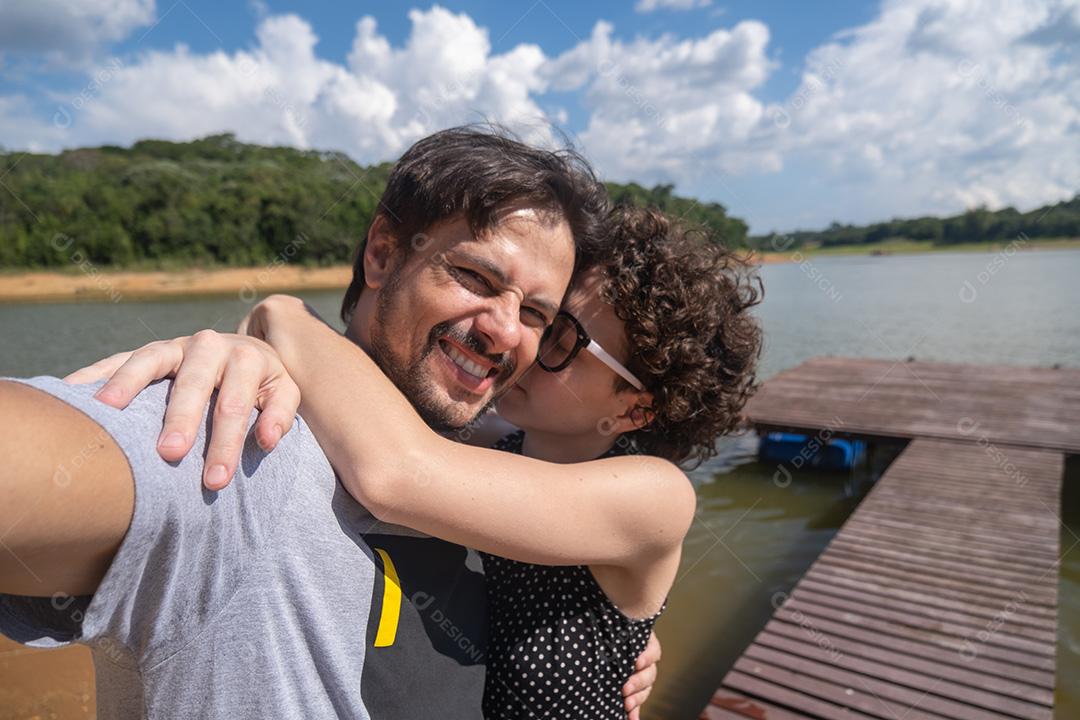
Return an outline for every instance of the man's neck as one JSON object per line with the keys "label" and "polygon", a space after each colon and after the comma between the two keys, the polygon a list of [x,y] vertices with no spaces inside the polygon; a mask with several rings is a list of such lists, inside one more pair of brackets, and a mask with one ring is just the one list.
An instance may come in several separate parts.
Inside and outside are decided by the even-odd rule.
{"label": "man's neck", "polygon": [[375,307],[374,292],[365,289],[361,294],[353,311],[352,316],[345,329],[344,336],[359,346],[372,357],[371,346],[371,327],[375,320]]}
{"label": "man's neck", "polygon": [[369,351],[368,344],[361,339],[351,326],[346,328],[344,335],[355,344],[359,346],[366,351]]}
{"label": "man's neck", "polygon": [[522,451],[525,456],[550,462],[563,463],[585,462],[597,459],[609,450],[619,438],[616,434],[607,435],[592,433],[585,435],[566,435],[533,431],[526,431],[523,444]]}

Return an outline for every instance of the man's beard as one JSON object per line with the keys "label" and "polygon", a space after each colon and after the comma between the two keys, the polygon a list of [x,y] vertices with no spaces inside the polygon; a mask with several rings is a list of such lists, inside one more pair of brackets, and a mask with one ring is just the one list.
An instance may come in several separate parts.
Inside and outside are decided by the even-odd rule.
{"label": "man's beard", "polygon": [[[514,375],[517,366],[510,353],[498,354],[489,353],[484,341],[472,334],[463,332],[450,322],[437,323],[430,331],[421,353],[413,360],[398,358],[390,347],[387,337],[393,302],[400,289],[402,272],[395,272],[378,295],[370,337],[371,356],[380,368],[405,396],[425,422],[435,431],[445,433],[462,429],[492,408],[501,393],[508,387],[507,380]],[[469,418],[455,418],[448,401],[441,395],[430,376],[424,372],[424,364],[430,355],[438,350],[438,340],[445,337],[451,339],[495,364],[497,370],[495,385],[496,391],[488,402]]]}

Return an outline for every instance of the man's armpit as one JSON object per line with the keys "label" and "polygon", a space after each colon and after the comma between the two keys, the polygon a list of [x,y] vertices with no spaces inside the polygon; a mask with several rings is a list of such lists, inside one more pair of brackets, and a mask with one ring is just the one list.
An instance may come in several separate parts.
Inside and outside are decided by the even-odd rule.
{"label": "man's armpit", "polygon": [[32,596],[85,595],[95,592],[129,527],[134,509],[134,481],[127,459],[110,434],[81,411],[38,389],[12,381],[0,381],[0,592]]}

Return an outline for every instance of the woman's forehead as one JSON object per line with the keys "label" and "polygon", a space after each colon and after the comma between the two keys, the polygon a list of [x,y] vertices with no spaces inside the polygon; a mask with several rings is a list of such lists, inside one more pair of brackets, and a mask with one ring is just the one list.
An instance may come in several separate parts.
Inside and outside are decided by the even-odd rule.
{"label": "woman's forehead", "polygon": [[600,269],[590,269],[580,274],[573,282],[569,290],[564,304],[567,310],[577,315],[573,310],[589,311],[596,312],[608,304],[601,298],[605,277]]}
{"label": "woman's forehead", "polygon": [[604,278],[602,273],[590,271],[575,283],[568,294],[564,307],[575,316],[589,334],[594,339],[609,352],[621,355],[625,342],[625,332],[623,323],[617,316],[613,307],[603,297],[602,293]]}

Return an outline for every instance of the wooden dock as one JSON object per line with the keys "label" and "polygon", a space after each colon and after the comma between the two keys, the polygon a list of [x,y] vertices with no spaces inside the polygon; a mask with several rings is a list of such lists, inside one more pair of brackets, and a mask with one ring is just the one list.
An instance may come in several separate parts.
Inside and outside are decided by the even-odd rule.
{"label": "wooden dock", "polygon": [[724,678],[701,717],[710,720],[816,718],[874,718],[889,720],[1004,718],[1049,719],[1053,717],[1060,527],[1060,488],[1065,452],[1080,453],[1080,372],[828,358],[812,360],[769,381],[747,409],[751,421],[760,428],[911,440],[790,594],[775,597],[776,613]]}
{"label": "wooden dock", "polygon": [[998,446],[1020,446],[1053,449],[1068,453],[1080,453],[1080,370],[1028,368],[842,358],[815,358],[769,379],[747,406],[747,415],[758,429],[790,429],[814,432],[830,428],[849,435],[911,439],[923,437],[980,441]]}

